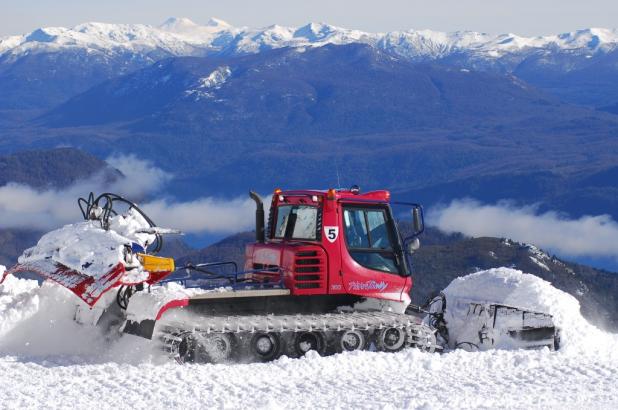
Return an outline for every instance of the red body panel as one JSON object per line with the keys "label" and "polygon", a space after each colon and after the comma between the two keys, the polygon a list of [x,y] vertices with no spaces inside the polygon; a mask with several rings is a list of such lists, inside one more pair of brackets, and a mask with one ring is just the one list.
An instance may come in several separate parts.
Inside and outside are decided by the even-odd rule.
{"label": "red body panel", "polygon": [[376,191],[363,194],[356,194],[350,191],[329,192],[312,190],[305,191],[288,191],[274,192],[271,208],[275,209],[280,205],[301,204],[318,206],[321,210],[321,237],[316,241],[273,239],[273,223],[272,219],[266,243],[256,243],[248,245],[245,253],[246,259],[245,270],[279,267],[283,270],[285,286],[295,295],[350,294],[380,299],[409,302],[409,294],[412,284],[411,277],[369,269],[356,262],[348,252],[344,237],[342,203],[357,203],[388,204],[390,197],[389,191]]}
{"label": "red body panel", "polygon": [[186,299],[175,299],[170,301],[160,308],[156,316],[156,320],[159,320],[166,311],[170,309],[186,307],[189,303],[189,298],[184,298]]}
{"label": "red body panel", "polygon": [[[245,266],[246,270],[281,267],[283,271],[284,286],[290,290],[293,295],[306,295],[327,294],[329,274],[328,264],[329,258],[325,250],[318,245],[300,242],[286,243],[282,241],[263,244],[251,244],[246,247],[247,256]],[[279,273],[270,273],[269,276],[279,276]]]}

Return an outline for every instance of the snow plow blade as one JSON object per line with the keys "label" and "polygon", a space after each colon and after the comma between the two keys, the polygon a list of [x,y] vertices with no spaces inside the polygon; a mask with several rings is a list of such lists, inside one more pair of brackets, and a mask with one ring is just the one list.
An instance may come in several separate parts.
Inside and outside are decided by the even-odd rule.
{"label": "snow plow blade", "polygon": [[51,259],[40,260],[16,264],[10,269],[6,271],[0,280],[0,285],[9,274],[32,272],[45,279],[49,279],[68,289],[92,308],[104,294],[112,288],[124,285],[133,286],[143,283],[150,284],[158,282],[174,271],[174,259],[142,254],[137,254],[143,269],[147,276],[140,280],[133,282],[130,277],[126,277],[127,269],[121,261],[102,275],[93,276],[66,266]]}
{"label": "snow plow blade", "polygon": [[8,274],[31,272],[53,281],[71,291],[89,306],[93,307],[105,293],[114,288],[124,288],[126,299],[133,293],[133,287],[143,288],[143,284],[152,285],[174,272],[175,268],[174,260],[166,257],[153,256],[162,248],[162,235],[179,231],[159,227],[134,203],[116,194],[104,193],[96,197],[91,192],[87,199],[80,198],[78,202],[84,221],[66,225],[43,235],[35,246],[25,250],[18,259],[18,263],[0,277],[0,284]]}
{"label": "snow plow blade", "polygon": [[102,295],[110,289],[119,284],[125,272],[125,266],[120,262],[106,273],[96,278],[65,266],[50,259],[31,262],[17,264],[10,269],[6,271],[0,281],[1,284],[7,275],[12,274],[28,272],[32,272],[37,274],[46,279],[49,279],[68,289],[91,307],[95,305]]}

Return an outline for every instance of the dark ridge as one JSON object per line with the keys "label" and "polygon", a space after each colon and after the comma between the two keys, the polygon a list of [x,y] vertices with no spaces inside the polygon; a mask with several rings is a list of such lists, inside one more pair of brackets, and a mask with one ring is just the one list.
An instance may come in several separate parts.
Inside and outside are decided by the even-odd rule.
{"label": "dark ridge", "polygon": [[55,148],[57,149],[24,151],[5,156],[0,156],[0,187],[9,183],[23,184],[36,188],[60,188],[68,186],[81,179],[91,177],[100,172],[105,180],[110,181],[121,176],[120,172],[112,168],[104,161],[90,154],[75,148]]}

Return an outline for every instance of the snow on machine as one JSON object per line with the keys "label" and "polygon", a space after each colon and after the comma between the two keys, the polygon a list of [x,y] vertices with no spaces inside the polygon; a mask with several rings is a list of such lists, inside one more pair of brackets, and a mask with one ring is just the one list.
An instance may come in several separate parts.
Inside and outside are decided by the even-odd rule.
{"label": "snow on machine", "polygon": [[557,350],[560,345],[560,331],[554,324],[553,318],[550,314],[528,310],[499,303],[456,297],[447,298],[442,292],[430,301],[428,320],[431,326],[438,330],[441,344],[451,349],[460,348],[471,351],[487,350],[494,348],[539,348],[546,347],[552,350]]}
{"label": "snow on machine", "polygon": [[[17,264],[5,273],[34,272],[69,289],[83,301],[78,307],[75,319],[94,324],[113,312],[122,318],[122,332],[155,340],[170,357],[185,362],[220,362],[242,357],[257,361],[268,361],[283,355],[299,357],[311,349],[323,354],[366,349],[394,352],[410,346],[429,351],[458,347],[467,341],[479,348],[503,346],[506,338],[516,347],[556,347],[557,332],[549,315],[509,307],[508,315],[496,305],[483,305],[470,311],[468,329],[470,340],[456,342],[448,339],[448,330],[452,322],[444,297],[428,311],[409,304],[412,285],[411,255],[419,246],[418,236],[424,231],[422,208],[418,204],[390,202],[390,192],[383,190],[363,193],[355,186],[350,189],[274,191],[266,224],[262,199],[255,192],[250,194],[256,205],[256,241],[245,248],[245,268],[240,272],[234,262],[216,262],[176,267],[172,259],[155,256],[162,243],[162,235],[177,232],[159,227],[135,204],[113,193],[79,200],[85,221],[67,226],[44,235],[36,246],[25,251]],[[413,234],[403,239],[400,234],[390,204],[409,207],[412,214]]]}

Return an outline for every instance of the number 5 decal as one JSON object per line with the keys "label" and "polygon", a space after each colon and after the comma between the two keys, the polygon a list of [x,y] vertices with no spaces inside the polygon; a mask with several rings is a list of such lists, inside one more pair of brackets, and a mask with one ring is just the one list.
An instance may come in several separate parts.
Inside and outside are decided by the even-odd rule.
{"label": "number 5 decal", "polygon": [[335,226],[324,226],[324,230],[326,237],[329,242],[334,243],[338,236],[339,227]]}

